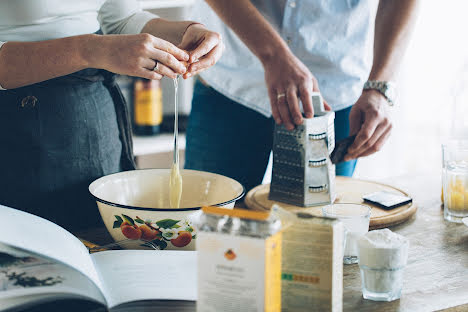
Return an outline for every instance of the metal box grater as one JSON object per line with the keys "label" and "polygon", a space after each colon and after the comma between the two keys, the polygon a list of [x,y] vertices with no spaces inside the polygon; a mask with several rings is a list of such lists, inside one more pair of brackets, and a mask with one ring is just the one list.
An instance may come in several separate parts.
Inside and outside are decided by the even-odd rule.
{"label": "metal box grater", "polygon": [[299,206],[307,207],[332,203],[336,199],[335,184],[335,165],[331,163],[330,156],[335,146],[334,123],[335,112],[327,112],[322,115],[309,119],[305,119],[303,124],[290,131],[283,126],[275,126],[273,145],[273,164],[272,179],[270,187],[269,199]]}

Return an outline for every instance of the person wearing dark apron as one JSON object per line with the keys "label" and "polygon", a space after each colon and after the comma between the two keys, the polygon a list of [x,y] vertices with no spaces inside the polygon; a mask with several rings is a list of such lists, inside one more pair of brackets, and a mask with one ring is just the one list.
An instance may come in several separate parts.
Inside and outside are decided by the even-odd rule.
{"label": "person wearing dark apron", "polygon": [[[132,147],[131,128],[127,106],[116,82],[114,73],[151,79],[160,79],[164,76],[175,78],[179,74],[187,78],[212,65],[219,59],[222,48],[219,36],[202,25],[191,21],[169,21],[139,10],[137,0],[112,0],[84,1],[77,4],[67,0],[59,7],[52,6],[48,0],[27,0],[19,2],[0,0],[0,204],[32,213],[45,218],[70,230],[76,231],[102,224],[96,203],[88,191],[89,184],[97,178],[116,172],[135,169]],[[100,25],[105,35],[95,34]]]}
{"label": "person wearing dark apron", "polygon": [[87,186],[96,178],[119,171],[135,169],[129,120],[126,105],[112,74],[103,70],[87,69],[73,74],[28,86],[0,92],[0,141],[3,151],[0,155],[0,196],[2,204],[39,215],[70,229],[77,229],[97,225],[101,221],[93,199],[88,193]]}

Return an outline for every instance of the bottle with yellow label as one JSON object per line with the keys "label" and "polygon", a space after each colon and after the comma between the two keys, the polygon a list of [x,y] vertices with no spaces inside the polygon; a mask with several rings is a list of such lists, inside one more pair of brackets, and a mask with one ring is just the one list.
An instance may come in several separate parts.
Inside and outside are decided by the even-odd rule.
{"label": "bottle with yellow label", "polygon": [[197,239],[198,263],[198,289],[197,312],[215,312],[223,310],[234,311],[281,312],[281,261],[282,257],[281,222],[276,216],[270,216],[269,212],[222,208],[218,207],[203,207],[197,223],[198,230]]}
{"label": "bottle with yellow label", "polygon": [[134,133],[138,135],[154,135],[160,133],[160,126],[162,122],[162,114],[163,110],[162,93],[161,85],[159,80],[152,80],[137,78],[134,83],[134,102],[133,109]]}

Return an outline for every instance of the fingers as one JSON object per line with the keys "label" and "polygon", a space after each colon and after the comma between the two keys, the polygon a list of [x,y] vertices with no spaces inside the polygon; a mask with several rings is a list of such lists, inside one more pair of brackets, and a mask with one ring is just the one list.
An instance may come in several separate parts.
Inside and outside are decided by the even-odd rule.
{"label": "fingers", "polygon": [[188,61],[189,59],[189,54],[185,51],[177,47],[171,43],[162,39],[152,36],[153,44],[154,48],[158,50],[161,50],[172,55],[173,56],[178,60],[183,61]]}
{"label": "fingers", "polygon": [[136,72],[135,75],[136,76],[152,80],[158,80],[162,79],[163,76],[155,71],[143,68],[142,68]]}
{"label": "fingers", "polygon": [[159,62],[157,68],[154,69],[155,72],[159,73],[164,76],[166,76],[170,78],[177,78],[177,74],[174,72],[168,67],[160,63]]}
{"label": "fingers", "polygon": [[350,132],[349,130],[350,135],[355,135],[359,132],[361,125],[363,122],[362,114],[360,110],[359,111],[355,105],[351,110],[350,113],[349,118],[350,128]]}
{"label": "fingers", "polygon": [[354,156],[358,156],[363,150],[363,146],[367,146],[364,144],[368,144],[368,141],[373,137],[374,133],[377,128],[379,124],[379,120],[372,118],[366,118],[359,131],[356,136],[355,140],[348,150],[348,154]]}
{"label": "fingers", "polygon": [[[318,82],[314,76],[312,80],[313,82],[313,87],[312,85],[313,92],[317,92],[321,93],[320,88],[319,90]],[[323,99],[324,109],[327,111],[332,111],[332,109],[331,107],[325,99]]]}
{"label": "fingers", "polygon": [[299,92],[304,112],[306,118],[312,118],[314,115],[313,105],[311,97],[311,95],[308,88],[304,86],[300,86],[300,92]]}
{"label": "fingers", "polygon": [[178,60],[172,55],[164,51],[158,49],[154,49],[154,50],[150,52],[150,58],[154,60],[159,62],[160,64],[164,65],[177,74],[184,74],[187,70],[183,63]]}
{"label": "fingers", "polygon": [[282,122],[279,111],[277,103],[277,95],[275,91],[271,88],[268,88],[268,93],[270,100],[272,112],[272,115],[276,123],[276,124],[280,125]]}
{"label": "fingers", "polygon": [[[189,57],[188,53],[176,47],[172,44],[166,41],[146,33],[135,35],[115,35],[101,36],[106,39],[102,44],[106,46],[110,52],[106,57],[105,61],[106,65],[104,69],[120,74],[145,78],[150,79],[161,79],[162,76],[167,76],[173,78],[178,74],[182,74],[186,72],[186,66],[181,62],[185,62]],[[158,72],[153,71],[157,61],[159,65]]]}
{"label": "fingers", "polygon": [[224,49],[224,45],[218,45],[207,54],[204,56],[198,61],[189,65],[187,72],[183,75],[183,78],[186,79],[188,78],[196,75],[208,68],[214,65],[220,58]]}
{"label": "fingers", "polygon": [[[151,71],[156,71],[154,72],[161,74],[159,75],[166,76],[172,78],[176,78],[177,74],[169,68],[166,66],[156,61],[150,59],[146,59],[142,67]],[[157,68],[156,66],[157,63]]]}
{"label": "fingers", "polygon": [[299,106],[297,95],[297,91],[296,87],[293,86],[288,88],[286,95],[286,101],[289,108],[289,112],[291,117],[294,122],[294,124],[298,125],[302,124],[303,120],[303,119]]}
{"label": "fingers", "polygon": [[[389,135],[392,128],[391,122],[386,118],[385,118],[379,122],[378,120],[375,120],[378,124],[370,137],[362,144],[357,147],[352,146],[348,149],[348,153],[345,158],[345,161],[352,159],[369,155],[376,152],[381,149],[386,139]],[[373,125],[369,126],[363,125],[356,138],[356,141],[360,134],[367,131],[364,129],[371,129]],[[367,136],[366,134],[363,136]]]}
{"label": "fingers", "polygon": [[278,92],[276,96],[276,101],[280,117],[283,125],[289,130],[293,130],[295,128],[294,127],[289,109],[287,102],[287,96],[285,92]]}
{"label": "fingers", "polygon": [[144,68],[149,70],[153,70],[155,67],[157,63],[156,61],[148,58],[142,58],[140,61],[139,65]]}
{"label": "fingers", "polygon": [[188,68],[187,72],[183,75],[184,80],[185,79],[196,76],[197,75],[201,72],[207,68],[204,68],[200,70],[195,71],[191,70],[191,65],[193,65],[194,64],[189,64],[187,68]]}
{"label": "fingers", "polygon": [[391,128],[391,125],[389,125],[389,122],[382,122],[376,129],[374,133],[370,139],[361,147],[361,150],[367,150],[376,144],[376,143],[380,138],[388,129],[389,128]]}
{"label": "fingers", "polygon": [[317,92],[321,93],[319,88],[317,79],[316,78],[312,76],[311,80],[312,82],[312,90],[313,92]]}
{"label": "fingers", "polygon": [[359,157],[361,157],[368,156],[377,152],[380,151],[383,146],[390,136],[391,134],[392,127],[390,127],[385,130],[385,131],[376,141],[373,145],[363,152]]}
{"label": "fingers", "polygon": [[191,63],[195,62],[207,54],[211,51],[217,46],[218,46],[221,41],[221,37],[218,33],[209,32],[204,35],[204,36],[200,43],[190,52],[190,56],[189,61]]}
{"label": "fingers", "polygon": [[[362,132],[362,128],[361,130],[356,137],[355,142],[348,149],[347,154],[344,159],[347,161],[347,160],[351,159],[355,159],[361,156],[362,156],[363,152],[369,149],[380,137],[385,131],[386,129],[387,128],[379,125],[372,134],[367,140],[363,140],[361,135]],[[359,142],[356,142],[358,139],[359,136],[361,138]],[[360,143],[362,142],[362,144],[356,145],[354,144]]]}
{"label": "fingers", "polygon": [[214,65],[220,58],[223,52],[224,46],[222,45],[218,45],[207,54],[201,58],[200,57],[199,61],[194,63],[189,66],[188,72],[185,76],[190,77],[201,72],[202,71]]}

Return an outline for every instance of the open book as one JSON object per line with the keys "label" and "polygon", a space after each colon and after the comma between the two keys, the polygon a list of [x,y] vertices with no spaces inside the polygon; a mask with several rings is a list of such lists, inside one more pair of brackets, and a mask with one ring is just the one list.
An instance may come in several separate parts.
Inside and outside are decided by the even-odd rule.
{"label": "open book", "polygon": [[[0,219],[3,223],[0,227],[0,311],[19,311],[64,300],[76,300],[95,303],[106,310],[124,310],[131,301],[142,303],[148,300],[158,300],[160,307],[171,306],[170,302],[178,302],[180,307],[173,311],[194,310],[197,292],[196,287],[196,251],[116,250],[89,254],[88,250],[79,239],[64,229],[51,222],[36,216],[0,205]],[[129,311],[139,310],[135,308],[128,308]]]}

